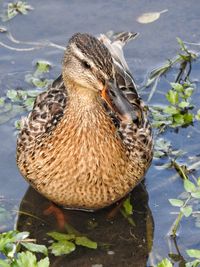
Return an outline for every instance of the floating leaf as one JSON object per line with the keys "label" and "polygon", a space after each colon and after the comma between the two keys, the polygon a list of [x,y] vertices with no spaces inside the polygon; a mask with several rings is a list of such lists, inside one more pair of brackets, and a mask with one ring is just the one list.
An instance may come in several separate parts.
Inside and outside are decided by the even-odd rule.
{"label": "floating leaf", "polygon": [[158,263],[156,267],[173,267],[172,263],[166,258],[164,259],[159,263]]}
{"label": "floating leaf", "polygon": [[200,259],[200,250],[196,249],[190,249],[185,251],[187,252],[187,253],[189,257],[197,258]]}
{"label": "floating leaf", "polygon": [[185,113],[183,117],[184,119],[184,123],[187,124],[191,124],[193,121],[194,115],[190,113],[186,113],[186,115]]}
{"label": "floating leaf", "polygon": [[11,267],[11,265],[6,261],[8,260],[4,260],[0,259],[0,267]]}
{"label": "floating leaf", "polygon": [[196,188],[194,184],[190,181],[188,179],[184,179],[184,187],[187,192],[195,192]]}
{"label": "floating leaf", "polygon": [[177,104],[179,101],[179,97],[178,92],[173,90],[169,90],[167,94],[166,95],[167,100],[173,105]]}
{"label": "floating leaf", "polygon": [[24,252],[18,253],[18,257],[16,261],[15,259],[14,265],[11,266],[18,267],[49,267],[49,259],[47,258],[40,260],[37,264],[37,261],[36,256],[32,253],[28,251]]}
{"label": "floating leaf", "polygon": [[45,255],[46,255],[48,254],[47,247],[43,245],[33,244],[35,243],[29,243],[21,242],[21,245],[25,246],[24,247],[30,251],[35,252],[41,253]]}
{"label": "floating leaf", "polygon": [[33,98],[27,98],[29,99],[25,100],[24,104],[30,112],[31,109],[32,111],[32,109],[34,105],[35,99]]}
{"label": "floating leaf", "polygon": [[174,113],[173,118],[176,123],[176,124],[181,125],[185,124],[184,123],[184,115],[180,114],[175,114]]}
{"label": "floating leaf", "polygon": [[43,60],[39,60],[39,62],[38,60],[36,64],[37,72],[43,73],[48,72],[49,72],[49,71],[51,67],[51,66],[50,62]]}
{"label": "floating leaf", "polygon": [[76,237],[75,241],[76,245],[79,245],[93,249],[97,249],[97,243],[93,241],[86,237],[82,236],[83,237]]}
{"label": "floating leaf", "polygon": [[183,101],[178,104],[179,107],[184,109],[185,108],[189,106],[191,104],[189,102]]}
{"label": "floating leaf", "polygon": [[16,15],[21,14],[25,15],[29,12],[27,11],[33,10],[33,7],[29,5],[25,2],[21,1],[19,1],[15,3],[8,3],[7,11],[5,17],[4,16],[4,21],[5,21],[9,20],[15,17]]}
{"label": "floating leaf", "polygon": [[198,120],[200,120],[200,108],[197,112],[196,116],[194,117]]}
{"label": "floating leaf", "polygon": [[19,100],[18,95],[16,90],[8,90],[7,92],[7,96],[10,100],[14,102],[18,100],[18,98]]}
{"label": "floating leaf", "polygon": [[190,97],[192,94],[194,90],[194,88],[190,87],[186,88],[184,91],[184,95],[185,93],[186,97]]}
{"label": "floating leaf", "polygon": [[189,217],[192,213],[193,209],[192,211],[192,206],[184,206],[186,207],[181,207],[181,209],[180,209],[182,213],[183,213],[185,217]]}
{"label": "floating leaf", "polygon": [[50,232],[48,233],[47,234],[47,235],[58,241],[69,240],[73,240],[75,239],[75,235],[73,234],[65,234],[57,232]]}
{"label": "floating leaf", "polygon": [[184,202],[182,200],[178,199],[169,199],[169,201],[172,206],[179,207],[183,206]]}
{"label": "floating leaf", "polygon": [[169,84],[173,87],[172,88],[179,92],[183,92],[183,90],[184,90],[182,85],[179,83],[171,83]]}
{"label": "floating leaf", "polygon": [[65,254],[69,254],[74,251],[76,247],[75,244],[69,241],[65,240],[61,240],[61,241],[56,242],[52,244],[49,248],[50,248],[52,253],[56,256],[64,255]]}
{"label": "floating leaf", "polygon": [[179,112],[176,107],[172,106],[167,106],[164,110],[165,113],[173,115],[173,114],[177,114]]}
{"label": "floating leaf", "polygon": [[194,260],[194,261],[186,263],[185,266],[186,267],[199,267],[200,263],[200,260]]}
{"label": "floating leaf", "polygon": [[159,12],[154,12],[144,13],[140,16],[137,18],[137,22],[144,24],[152,23],[153,22],[157,20],[158,18],[159,20],[160,15],[163,13],[167,12],[169,10],[163,10]]}
{"label": "floating leaf", "polygon": [[200,199],[200,191],[195,191],[197,192],[193,192],[192,191],[191,196],[195,198]]}
{"label": "floating leaf", "polygon": [[45,258],[40,260],[38,263],[37,267],[49,267],[50,265],[49,258],[47,257]]}

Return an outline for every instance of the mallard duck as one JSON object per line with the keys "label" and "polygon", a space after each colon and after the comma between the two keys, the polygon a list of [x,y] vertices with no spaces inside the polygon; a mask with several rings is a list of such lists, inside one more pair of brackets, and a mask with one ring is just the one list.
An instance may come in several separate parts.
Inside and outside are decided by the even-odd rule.
{"label": "mallard duck", "polygon": [[96,38],[88,34],[77,33],[70,38],[63,58],[62,73],[52,84],[47,91],[38,95],[35,101],[33,109],[28,116],[22,120],[22,124],[17,143],[17,164],[22,175],[35,189],[47,198],[57,204],[67,208],[95,210],[105,207],[121,199],[133,189],[143,178],[152,160],[152,132],[147,116],[147,110],[137,92],[135,83],[124,58],[122,48],[127,41],[134,38],[135,33],[121,33],[109,38],[105,35]]}

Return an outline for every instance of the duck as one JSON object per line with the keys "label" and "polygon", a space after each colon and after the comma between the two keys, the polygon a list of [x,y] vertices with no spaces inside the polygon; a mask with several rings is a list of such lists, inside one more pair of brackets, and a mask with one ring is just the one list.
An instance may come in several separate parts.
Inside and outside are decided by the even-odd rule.
{"label": "duck", "polygon": [[152,130],[148,118],[148,110],[138,93],[136,85],[124,57],[123,46],[129,41],[135,38],[137,34],[130,32],[122,32],[109,36],[102,34],[98,37],[85,33],[76,33],[69,40],[63,57],[61,74],[46,90],[37,96],[32,110],[27,117],[22,119],[21,128],[17,140],[17,146],[16,159],[19,170],[23,176],[34,189],[51,201],[59,206],[70,209],[97,210],[108,206],[118,201],[127,195],[143,178],[151,163],[153,152]]}

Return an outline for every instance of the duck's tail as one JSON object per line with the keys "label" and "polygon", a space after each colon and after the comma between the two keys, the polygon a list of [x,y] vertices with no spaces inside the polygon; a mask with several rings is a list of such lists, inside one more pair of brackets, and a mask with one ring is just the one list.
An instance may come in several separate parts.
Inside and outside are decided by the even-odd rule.
{"label": "duck's tail", "polygon": [[111,54],[114,60],[119,64],[129,73],[130,73],[129,69],[124,56],[123,50],[123,46],[131,40],[135,39],[138,35],[138,33],[128,32],[122,32],[118,33],[114,33],[102,34],[99,36],[99,40],[107,47]]}

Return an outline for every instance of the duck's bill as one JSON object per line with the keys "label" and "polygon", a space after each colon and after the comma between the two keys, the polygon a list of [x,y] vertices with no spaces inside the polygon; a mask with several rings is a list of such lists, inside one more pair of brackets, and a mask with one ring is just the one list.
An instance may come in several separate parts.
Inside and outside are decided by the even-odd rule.
{"label": "duck's bill", "polygon": [[131,104],[120,89],[113,83],[109,83],[101,92],[101,96],[110,108],[116,115],[120,120],[126,123],[130,123],[134,122],[137,118],[137,115],[132,104]]}

